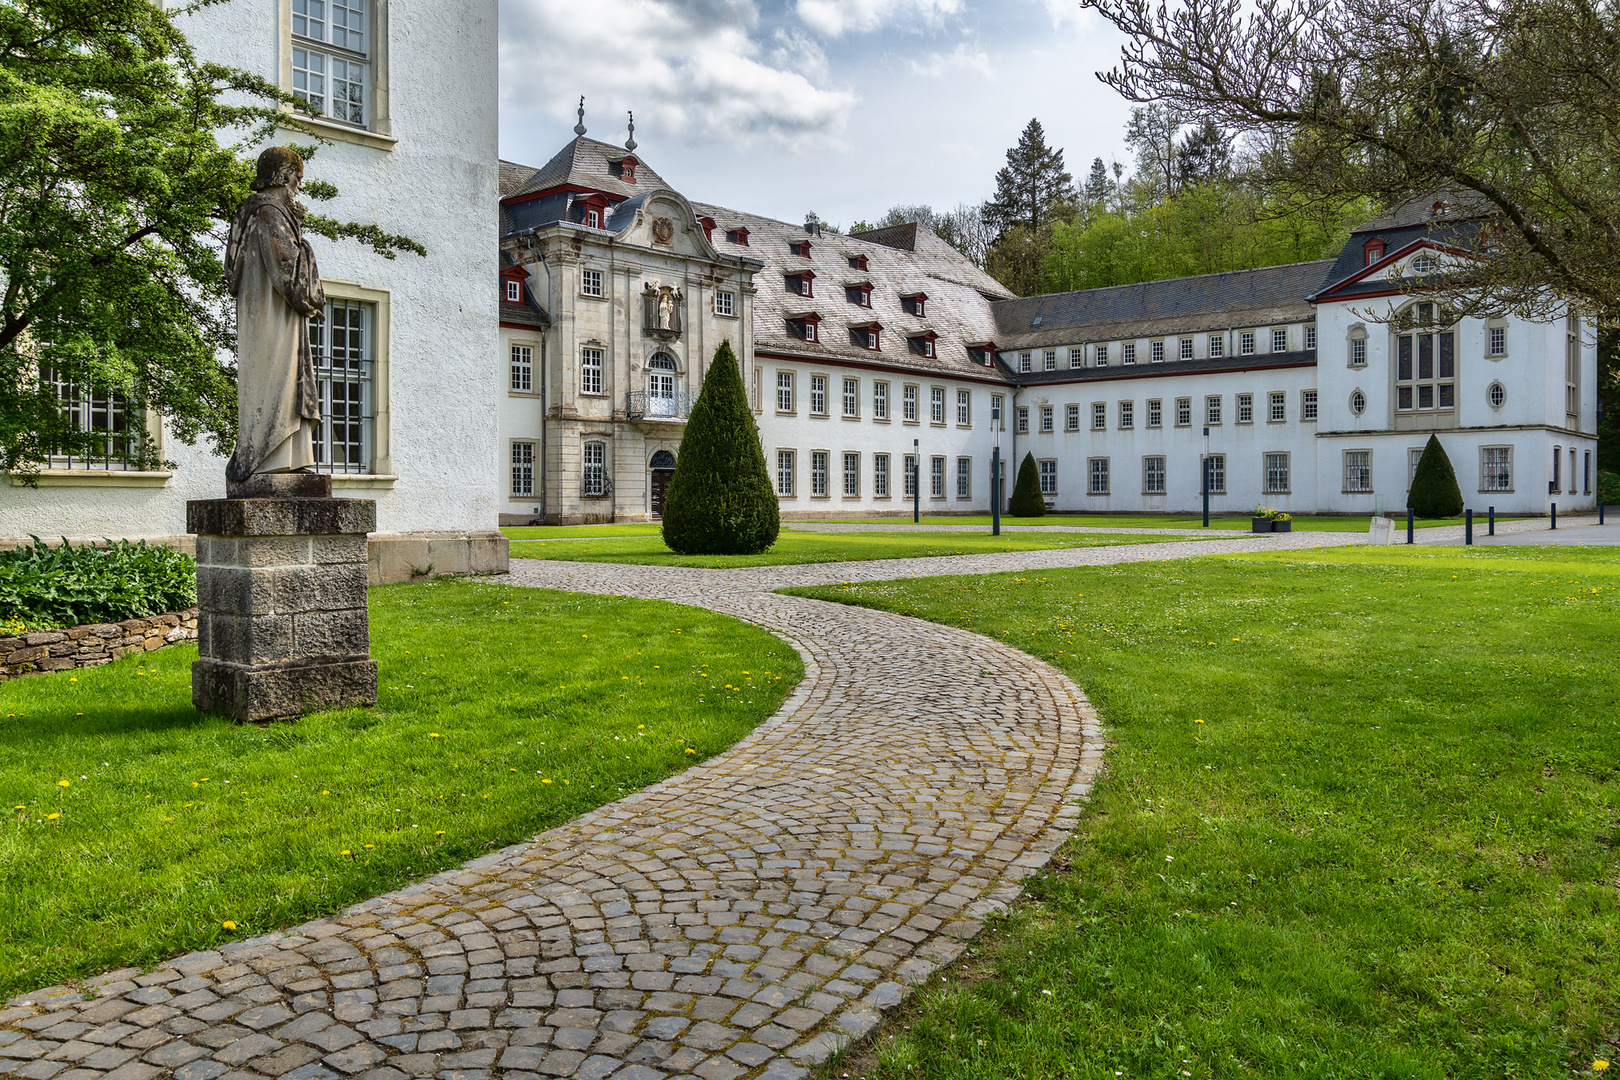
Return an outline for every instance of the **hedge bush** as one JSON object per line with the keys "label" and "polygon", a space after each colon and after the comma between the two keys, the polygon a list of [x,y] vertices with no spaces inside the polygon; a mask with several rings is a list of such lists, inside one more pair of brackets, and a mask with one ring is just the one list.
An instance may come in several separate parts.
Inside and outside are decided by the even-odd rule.
{"label": "hedge bush", "polygon": [[1019,468],[1014,490],[1008,505],[1008,512],[1011,516],[1028,517],[1037,517],[1046,515],[1045,500],[1040,490],[1038,468],[1032,454],[1027,453]]}
{"label": "hedge bush", "polygon": [[680,554],[757,554],[769,548],[777,538],[780,526],[778,502],[766,465],[758,433],[729,340],[720,344],[686,426],[663,510],[662,537],[668,548]]}
{"label": "hedge bush", "polygon": [[91,623],[112,622],[186,609],[196,604],[195,559],[168,547],[125,541],[112,542],[106,547],[62,545],[53,549],[35,536],[31,545],[0,553],[0,622],[21,624],[30,629],[59,628]]}
{"label": "hedge bush", "polygon": [[1418,518],[1449,518],[1461,514],[1464,508],[1463,500],[1453,467],[1437,436],[1431,435],[1419,460],[1409,492],[1407,505]]}

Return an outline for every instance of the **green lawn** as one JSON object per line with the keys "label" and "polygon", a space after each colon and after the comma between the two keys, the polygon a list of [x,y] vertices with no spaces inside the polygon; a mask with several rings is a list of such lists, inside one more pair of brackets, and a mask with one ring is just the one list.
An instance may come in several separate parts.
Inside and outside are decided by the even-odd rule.
{"label": "green lawn", "polygon": [[670,551],[659,537],[613,539],[513,541],[510,555],[522,558],[719,568],[801,564],[856,560],[889,559],[1161,542],[1180,538],[1106,533],[1004,534],[1000,537],[963,533],[811,533],[783,530],[770,550],[755,556],[683,556]]}
{"label": "green lawn", "polygon": [[1594,1058],[1613,1058],[1620,1020],[1620,550],[1518,547],[1330,550],[798,590],[971,628],[1052,662],[1072,676],[1101,711],[1109,744],[1106,774],[1056,869],[1033,880],[1026,901],[826,1076],[962,1078],[1497,1078],[1591,1075]]}
{"label": "green lawn", "polygon": [[529,540],[570,539],[600,537],[654,537],[661,536],[662,525],[657,523],[640,523],[634,524],[585,525],[569,526],[505,526],[500,530],[512,541]]}
{"label": "green lawn", "polygon": [[[1159,528],[1202,529],[1202,515],[1049,514],[1039,518],[1002,517],[1003,525],[1109,528]],[[1293,531],[1368,533],[1371,516],[1299,515],[1293,518]],[[990,515],[923,515],[923,524],[991,525]],[[1246,532],[1251,529],[1252,518],[1245,514],[1240,516],[1211,517],[1210,530],[1233,530]],[[845,524],[905,524],[910,518],[885,518],[848,518]],[[1420,520],[1414,523],[1419,528],[1463,525],[1464,517],[1444,519]],[[1483,533],[1485,518],[1483,509],[1476,509],[1476,526]],[[1398,512],[1398,524],[1404,529],[1404,508]],[[1497,521],[1518,520],[1500,514]]]}
{"label": "green lawn", "polygon": [[510,844],[684,769],[728,747],[774,711],[803,673],[795,652],[763,631],[732,619],[675,605],[460,582],[372,589],[373,652],[381,666],[379,705],[260,727],[199,716],[190,704],[189,669],[196,647],[179,646],[97,668],[0,685],[0,799],[11,814],[0,825],[0,1000],[13,993],[283,927],[386,891]]}

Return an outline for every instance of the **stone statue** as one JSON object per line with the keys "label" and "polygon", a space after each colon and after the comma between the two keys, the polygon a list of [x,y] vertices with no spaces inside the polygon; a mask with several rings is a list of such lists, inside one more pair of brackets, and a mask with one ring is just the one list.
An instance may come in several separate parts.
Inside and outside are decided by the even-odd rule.
{"label": "stone statue", "polygon": [[322,318],[325,298],[313,251],[301,233],[306,208],[295,200],[301,185],[304,162],[294,150],[274,146],[259,155],[252,195],[243,202],[232,222],[225,254],[227,282],[237,301],[237,337],[239,426],[236,452],[227,466],[227,479],[238,484],[256,475],[294,472],[315,464],[313,434],[320,415],[307,321]]}
{"label": "stone statue", "polygon": [[670,291],[665,290],[660,293],[658,304],[658,328],[662,330],[673,330],[674,308],[674,300]]}

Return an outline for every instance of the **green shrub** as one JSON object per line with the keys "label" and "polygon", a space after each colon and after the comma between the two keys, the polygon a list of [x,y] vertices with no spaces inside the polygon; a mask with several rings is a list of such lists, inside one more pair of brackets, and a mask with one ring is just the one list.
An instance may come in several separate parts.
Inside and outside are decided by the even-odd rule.
{"label": "green shrub", "polygon": [[1620,473],[1605,471],[1598,471],[1598,499],[1606,505],[1620,504]]}
{"label": "green shrub", "polygon": [[1032,454],[1027,453],[1019,468],[1014,490],[1008,505],[1008,512],[1011,516],[1028,517],[1037,517],[1046,515],[1045,500],[1040,490],[1038,468]]}
{"label": "green shrub", "polygon": [[662,537],[669,548],[680,554],[759,554],[774,544],[780,528],[779,509],[735,357],[728,340],[721,342],[687,424],[663,511]]}
{"label": "green shrub", "polygon": [[1418,518],[1449,518],[1461,514],[1464,504],[1452,465],[1437,437],[1431,435],[1417,466],[1408,497],[1407,505]]}
{"label": "green shrub", "polygon": [[195,559],[168,547],[118,541],[101,548],[85,545],[73,547],[64,540],[60,547],[52,548],[34,536],[32,545],[0,553],[0,622],[21,623],[33,629],[118,621],[186,609],[196,603]]}

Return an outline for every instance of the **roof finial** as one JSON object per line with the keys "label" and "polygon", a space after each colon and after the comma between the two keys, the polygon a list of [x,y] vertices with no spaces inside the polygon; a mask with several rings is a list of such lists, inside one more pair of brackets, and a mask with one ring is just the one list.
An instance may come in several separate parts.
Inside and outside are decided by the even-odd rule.
{"label": "roof finial", "polygon": [[584,97],[581,95],[578,111],[578,122],[574,128],[574,131],[577,136],[582,136],[586,134],[586,128],[583,121],[584,113]]}
{"label": "roof finial", "polygon": [[637,144],[634,138],[634,134],[635,128],[633,118],[633,111],[629,111],[629,136],[625,144],[627,150],[632,151],[636,149]]}

